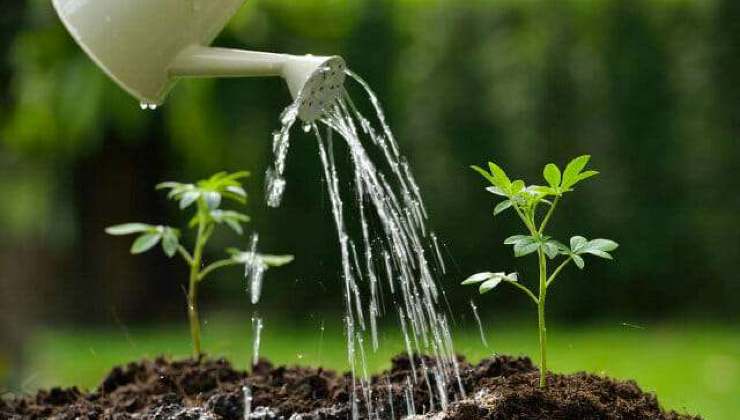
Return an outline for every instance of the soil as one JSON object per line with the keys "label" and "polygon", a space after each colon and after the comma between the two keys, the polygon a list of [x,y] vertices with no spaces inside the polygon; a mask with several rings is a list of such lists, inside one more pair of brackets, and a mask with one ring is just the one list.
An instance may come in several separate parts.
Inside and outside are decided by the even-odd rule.
{"label": "soil", "polygon": [[[263,359],[250,373],[236,370],[225,360],[204,359],[175,361],[160,358],[114,368],[95,391],[85,393],[76,388],[56,388],[20,398],[0,400],[0,419],[109,419],[116,420],[139,419],[216,420],[225,419],[244,419],[245,402],[243,388],[246,384],[252,391],[251,418],[332,419],[351,419],[349,389],[351,377],[327,370],[301,367],[275,367]],[[500,356],[472,365],[461,359],[461,380],[469,399],[462,399],[454,387],[450,387],[449,401],[453,401],[445,412],[435,412],[429,407],[439,408],[439,402],[430,402],[426,380],[418,368],[413,395],[414,412],[418,413],[433,412],[414,418],[441,420],[494,419],[689,419],[698,418],[661,410],[656,395],[644,392],[632,381],[619,381],[585,373],[549,376],[549,387],[544,390],[538,388],[539,373],[529,359]],[[392,369],[372,378],[372,401],[379,418],[399,419],[409,414],[405,394],[407,379],[412,376],[408,357],[400,356],[393,359]],[[358,409],[361,417],[367,418],[367,408],[360,402]],[[434,387],[434,378],[429,376],[430,385]]]}

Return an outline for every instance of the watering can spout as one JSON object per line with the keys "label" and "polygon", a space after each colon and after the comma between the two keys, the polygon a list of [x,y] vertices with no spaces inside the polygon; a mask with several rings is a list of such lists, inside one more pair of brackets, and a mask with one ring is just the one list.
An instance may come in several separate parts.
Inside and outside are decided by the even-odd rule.
{"label": "watering can spout", "polygon": [[286,80],[292,97],[299,102],[299,117],[306,122],[311,122],[320,117],[326,107],[340,94],[345,77],[345,62],[339,57],[323,57],[288,55],[208,47],[245,0],[52,0],[52,4],[71,35],[96,64],[115,82],[142,103],[160,106],[176,82],[182,77],[227,77],[280,76]]}
{"label": "watering can spout", "polygon": [[235,49],[195,46],[191,46],[182,51],[175,59],[168,72],[171,78],[192,77],[258,77],[279,76],[284,78],[294,100],[299,102],[299,117],[309,123],[320,117],[324,110],[339,94],[345,78],[345,64],[343,58],[336,56],[330,57],[306,55],[302,56],[251,51]]}

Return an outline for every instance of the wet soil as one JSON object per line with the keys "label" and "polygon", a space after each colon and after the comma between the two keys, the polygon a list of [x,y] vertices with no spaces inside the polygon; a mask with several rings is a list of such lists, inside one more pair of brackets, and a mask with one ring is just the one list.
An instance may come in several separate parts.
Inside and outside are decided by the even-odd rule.
{"label": "wet soil", "polygon": [[[248,373],[233,369],[227,361],[210,359],[173,361],[164,358],[114,368],[95,391],[83,392],[76,388],[56,388],[29,396],[0,400],[0,419],[160,419],[197,420],[244,419],[245,401],[244,386],[251,390],[251,418],[334,419],[351,419],[350,389],[351,377],[327,370],[301,367],[275,367],[264,359]],[[417,419],[453,420],[482,419],[691,419],[696,418],[662,410],[655,395],[643,392],[633,381],[618,381],[585,373],[549,376],[549,387],[544,390],[538,388],[539,373],[528,358],[500,356],[472,365],[461,359],[461,381],[466,394],[463,398],[457,386],[449,386],[448,407],[442,412],[439,398],[430,399],[429,389],[436,386],[432,376],[425,379],[419,368],[412,394],[413,404],[406,397],[409,379],[414,384],[409,358],[400,356],[393,359],[392,369],[372,378],[371,409],[375,418],[398,419],[417,412]],[[368,408],[361,397],[357,409],[361,418],[368,418]]]}

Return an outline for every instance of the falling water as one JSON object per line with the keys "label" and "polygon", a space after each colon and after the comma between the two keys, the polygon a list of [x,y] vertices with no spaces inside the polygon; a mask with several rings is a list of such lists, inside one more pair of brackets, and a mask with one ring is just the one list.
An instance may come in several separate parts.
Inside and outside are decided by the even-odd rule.
{"label": "falling water", "polygon": [[275,157],[274,166],[267,171],[266,178],[266,202],[271,207],[279,207],[281,203],[285,188],[286,182],[283,177],[289,146],[290,131],[297,119],[299,107],[300,96],[296,101],[285,109],[281,115],[281,119],[282,128],[273,133],[273,153]]}
{"label": "falling water", "polygon": [[245,277],[247,280],[247,289],[250,295],[252,304],[256,304],[260,301],[262,287],[263,283],[264,275],[268,267],[257,252],[257,248],[259,240],[259,236],[255,232],[250,239],[250,249],[249,256],[245,262]]}
{"label": "falling water", "polygon": [[405,389],[404,387],[404,392],[405,400],[407,408],[407,416],[414,416],[416,415],[413,396],[413,385],[410,379],[411,378],[407,378],[407,383]]}
{"label": "falling water", "polygon": [[[413,372],[409,385],[417,380],[416,372],[421,370],[430,398],[430,410],[437,401],[443,408],[447,405],[450,386],[457,385],[458,396],[465,396],[446,315],[439,309],[440,289],[433,273],[446,272],[436,237],[426,226],[427,214],[418,186],[386,120],[377,97],[362,79],[348,70],[347,75],[362,87],[376,113],[379,129],[359,111],[346,91],[325,110],[324,117],[309,126],[315,136],[337,233],[341,260],[341,275],[344,282],[345,320],[348,359],[353,379],[352,393],[353,417],[358,418],[357,401],[362,397],[370,418],[377,417],[379,412],[374,413],[368,378],[364,336],[369,338],[373,351],[379,348],[378,319],[385,311],[383,284],[388,285],[390,302],[397,313]],[[272,178],[282,178],[289,141],[289,132],[296,119],[295,103],[283,113],[283,127],[275,135],[275,165],[268,172],[268,185]],[[347,174],[340,173],[334,153],[346,153],[351,164],[351,171]],[[268,201],[280,203],[281,195],[268,188]],[[433,357],[427,359],[413,357],[423,353]],[[340,186],[351,185],[353,191],[343,191]],[[435,262],[440,270],[432,271],[430,261]],[[354,205],[349,209],[344,200]]]}
{"label": "falling water", "polygon": [[254,317],[252,318],[253,338],[253,358],[252,362],[253,366],[257,365],[259,361],[260,348],[261,342],[261,335],[263,328],[263,322],[262,318]]}
{"label": "falling water", "polygon": [[477,323],[479,329],[480,335],[481,340],[485,347],[488,348],[488,345],[483,328],[480,316],[479,315],[477,307],[474,301],[471,299],[470,301],[470,305],[473,312],[474,317]]}
{"label": "falling water", "polygon": [[253,401],[252,392],[250,386],[248,384],[242,387],[243,396],[244,412],[244,417],[243,415],[244,420],[249,420],[251,417],[252,399]]}

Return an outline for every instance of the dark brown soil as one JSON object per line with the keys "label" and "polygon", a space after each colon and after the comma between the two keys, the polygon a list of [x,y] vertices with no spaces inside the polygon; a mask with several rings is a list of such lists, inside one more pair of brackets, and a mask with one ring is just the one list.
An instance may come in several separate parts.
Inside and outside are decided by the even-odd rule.
{"label": "dark brown soil", "polygon": [[[36,395],[13,399],[0,400],[0,419],[166,419],[195,420],[244,419],[244,385],[251,389],[253,418],[277,418],[314,419],[346,419],[352,415],[348,388],[351,383],[349,376],[325,370],[299,367],[275,367],[263,360],[249,373],[234,370],[226,360],[174,361],[161,358],[114,368],[95,391],[87,393],[74,388],[42,391]],[[654,394],[643,393],[633,381],[623,382],[584,373],[572,375],[551,375],[547,390],[538,389],[539,374],[529,359],[502,356],[485,360],[474,366],[461,360],[461,377],[468,399],[461,399],[456,387],[450,387],[449,400],[453,401],[445,412],[432,412],[420,418],[450,419],[689,419],[693,417],[662,411]],[[393,360],[392,370],[372,378],[372,398],[374,411],[381,418],[401,418],[409,414],[404,391],[411,375],[409,358],[399,356]],[[430,401],[426,380],[417,368],[418,379],[413,394],[415,413],[423,413],[439,407],[439,402]],[[368,417],[364,403],[359,403],[358,410],[362,418]],[[434,378],[429,376],[430,385],[434,387]]]}

